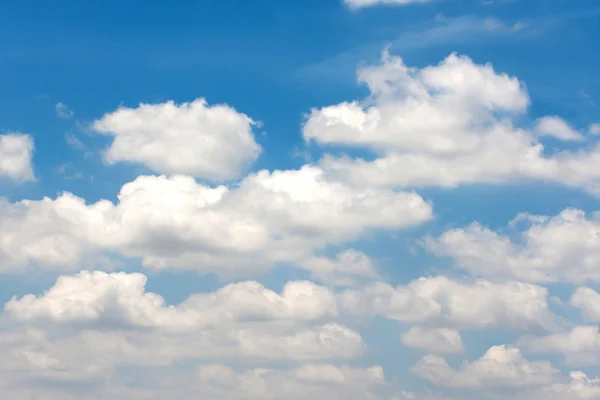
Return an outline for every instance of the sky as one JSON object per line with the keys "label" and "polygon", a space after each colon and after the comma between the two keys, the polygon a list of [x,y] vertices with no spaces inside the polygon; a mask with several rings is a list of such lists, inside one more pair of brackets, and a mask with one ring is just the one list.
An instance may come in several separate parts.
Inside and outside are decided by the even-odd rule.
{"label": "sky", "polygon": [[144,1],[4,0],[0,10],[0,190],[0,400],[193,399],[504,400],[600,400],[600,123],[600,4],[595,0],[299,0]]}

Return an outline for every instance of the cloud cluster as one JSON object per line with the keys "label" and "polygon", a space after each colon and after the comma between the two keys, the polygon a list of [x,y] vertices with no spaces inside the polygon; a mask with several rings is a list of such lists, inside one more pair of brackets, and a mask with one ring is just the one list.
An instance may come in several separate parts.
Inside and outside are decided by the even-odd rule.
{"label": "cloud cluster", "polygon": [[[343,183],[329,180],[320,168],[307,165],[300,170],[278,171],[261,171],[248,176],[235,187],[207,187],[186,176],[141,176],[121,188],[117,205],[105,199],[91,204],[67,192],[55,199],[45,198],[39,201],[0,202],[0,231],[6,239],[0,242],[0,271],[31,265],[63,269],[79,269],[90,256],[105,251],[116,252],[125,256],[141,258],[145,266],[156,268],[183,268],[224,275],[247,275],[265,270],[274,263],[308,260],[303,265],[311,271],[322,270],[328,277],[337,268],[326,260],[312,259],[314,252],[327,246],[353,241],[368,231],[378,229],[396,230],[432,219],[432,207],[416,193],[394,191],[386,189],[355,188]],[[359,267],[359,274],[372,274],[370,266]],[[347,252],[345,262],[354,257]]]}
{"label": "cloud cluster", "polygon": [[517,216],[511,225],[515,226],[523,221],[528,224],[527,228],[519,233],[519,238],[515,239],[491,230],[476,222],[467,227],[449,230],[437,238],[429,238],[426,242],[427,247],[436,254],[450,256],[457,267],[477,276],[516,279],[534,282],[566,282],[579,283],[587,281],[598,281],[600,277],[600,214],[596,213],[588,215],[583,211],[575,209],[566,209],[556,216],[538,216],[525,213]]}
{"label": "cloud cluster", "polygon": [[[407,66],[401,58],[391,55],[385,51],[380,64],[361,68],[358,74],[359,81],[368,85],[370,97],[361,102],[347,102],[312,110],[304,125],[303,134],[306,141],[329,146],[366,148],[375,154],[374,159],[327,155],[319,163],[330,175],[361,185],[400,187],[440,186],[451,187],[471,183],[499,183],[525,179],[547,181],[583,189],[595,194],[600,194],[600,149],[593,140],[589,143],[564,121],[554,116],[541,118],[532,130],[517,126],[518,118],[527,111],[530,101],[524,86],[517,78],[496,71],[490,64],[478,65],[468,57],[452,54],[439,64],[419,69]],[[541,140],[549,135],[556,139],[583,142],[577,151],[548,152]]]}
{"label": "cloud cluster", "polygon": [[[600,399],[600,381],[574,370],[567,378],[551,362],[525,358],[524,354],[560,354],[569,367],[597,366],[600,359],[600,323],[600,294],[591,285],[600,281],[600,214],[569,208],[554,217],[520,213],[504,231],[494,231],[477,222],[428,237],[422,242],[434,255],[450,257],[453,267],[469,276],[439,274],[392,285],[358,242],[368,234],[395,231],[423,224],[434,218],[433,205],[409,187],[452,187],[472,183],[501,183],[526,180],[548,181],[600,195],[600,155],[595,126],[579,128],[555,115],[542,116],[526,126],[523,122],[531,102],[524,84],[514,77],[454,53],[435,66],[414,69],[385,51],[380,64],[361,68],[357,77],[371,92],[367,99],[312,109],[302,128],[303,139],[324,149],[322,160],[294,170],[261,170],[243,175],[262,150],[254,135],[255,120],[227,105],[210,105],[202,97],[189,103],[141,104],[134,108],[119,107],[91,123],[92,130],[111,139],[103,157],[108,164],[131,162],[163,175],[142,175],[122,186],[115,200],[88,201],[69,192],[36,200],[0,200],[0,273],[6,275],[43,269],[59,276],[46,292],[15,295],[6,302],[0,316],[0,397],[30,400],[128,398],[158,400],[166,397],[239,400],[268,399],[432,400],[446,397],[408,392],[387,380],[382,367],[365,363],[369,348],[359,329],[375,317],[395,321],[403,333],[396,338],[397,345],[426,353],[411,369],[417,378],[441,388],[487,399]],[[218,290],[191,294],[177,304],[170,304],[159,294],[146,290],[147,275],[113,270],[136,261],[153,270],[185,269],[218,276],[226,282]],[[33,180],[33,140],[27,134],[0,135],[0,175],[17,180]],[[481,331],[522,335],[513,345],[494,343],[480,359],[454,363],[468,353],[469,335]],[[549,283],[579,284],[567,305],[580,311],[586,324],[567,322],[551,308]],[[295,278],[276,290],[252,279],[283,266],[300,269],[315,282]],[[347,6],[359,8],[381,4],[406,4],[420,0],[347,0]],[[367,150],[365,159],[341,155],[339,149]],[[58,117],[68,119],[75,116],[63,103],[55,105]],[[546,143],[568,144],[569,150],[555,150]]]}

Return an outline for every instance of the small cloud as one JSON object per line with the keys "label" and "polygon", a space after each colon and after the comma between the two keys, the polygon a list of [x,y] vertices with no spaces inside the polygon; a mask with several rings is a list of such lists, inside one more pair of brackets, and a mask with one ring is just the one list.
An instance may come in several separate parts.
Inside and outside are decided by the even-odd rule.
{"label": "small cloud", "polygon": [[600,135],[600,123],[593,123],[595,124],[591,124],[588,129],[588,132],[593,135]]}
{"label": "small cloud", "polygon": [[61,102],[60,102],[55,105],[57,116],[58,118],[62,119],[66,119],[68,120],[73,118],[75,113],[70,109],[69,109],[67,105]]}

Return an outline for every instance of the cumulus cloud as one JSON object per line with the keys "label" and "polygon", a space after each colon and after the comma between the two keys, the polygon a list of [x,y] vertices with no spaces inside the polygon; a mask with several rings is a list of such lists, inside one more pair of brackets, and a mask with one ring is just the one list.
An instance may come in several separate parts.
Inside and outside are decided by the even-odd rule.
{"label": "cumulus cloud", "polygon": [[529,361],[524,358],[519,349],[506,346],[493,346],[481,358],[472,362],[465,362],[457,369],[451,368],[443,357],[431,355],[426,356],[414,365],[412,369],[418,375],[439,386],[467,388],[490,388],[523,387],[535,385],[545,385],[553,383],[559,372],[547,361]]}
{"label": "cumulus cloud", "polygon": [[587,216],[582,210],[566,209],[555,217],[524,214],[518,215],[514,222],[525,222],[530,224],[527,229],[521,232],[519,240],[513,240],[509,237],[493,231],[475,222],[468,227],[450,230],[435,239],[430,238],[426,241],[428,248],[438,254],[452,257],[456,266],[478,276],[518,279],[535,282],[575,282],[596,281],[600,279],[600,213],[593,213]]}
{"label": "cumulus cloud", "polygon": [[13,133],[0,136],[0,177],[6,177],[18,181],[31,181],[35,179],[32,165],[32,161],[34,149],[34,142],[32,137],[26,134]]}
{"label": "cumulus cloud", "polygon": [[30,382],[30,386],[25,390],[14,387],[14,383],[8,382],[3,392],[16,398],[30,400],[41,398],[50,400],[79,399],[99,400],[108,398],[121,400],[130,399],[159,400],[170,397],[185,399],[193,399],[200,398],[210,400],[230,399],[235,400],[252,400],[256,399],[273,400],[277,399],[306,400],[318,398],[361,400],[385,400],[378,392],[387,385],[381,366],[361,368],[328,364],[306,364],[298,367],[281,369],[257,368],[239,370],[223,364],[201,364],[192,370],[175,372],[162,368],[155,370],[144,370],[137,376],[144,384],[137,382],[133,384],[120,376],[111,377],[108,385],[72,385],[66,390],[57,385],[44,385],[39,382]]}
{"label": "cumulus cloud", "polygon": [[380,278],[374,263],[369,256],[361,252],[351,249],[338,253],[334,258],[326,257],[311,257],[298,263],[299,267],[311,272],[312,279],[324,282],[334,286],[357,286],[359,283],[372,280],[379,280]]}
{"label": "cumulus cloud", "polygon": [[[236,187],[210,187],[199,184],[190,177],[141,176],[121,188],[117,205],[105,199],[91,204],[67,192],[55,199],[45,198],[39,201],[0,202],[0,231],[7,240],[0,242],[0,269],[5,271],[33,264],[52,268],[79,269],[83,261],[104,250],[141,258],[145,266],[156,268],[184,268],[225,275],[246,275],[263,271],[277,261],[294,262],[310,258],[316,249],[355,240],[362,234],[372,229],[399,229],[429,220],[432,216],[431,206],[416,194],[389,190],[353,188],[342,183],[328,180],[320,168],[308,166],[293,171],[261,171],[247,177]],[[306,267],[314,271],[319,268],[319,261],[314,262]],[[323,269],[333,268],[325,263]]]}
{"label": "cumulus cloud", "polygon": [[581,371],[571,371],[569,380],[565,382],[559,382],[537,389],[533,391],[529,391],[515,397],[516,399],[553,400],[593,400],[600,399],[600,379],[596,378],[591,378],[585,373]]}
{"label": "cumulus cloud", "polygon": [[577,326],[568,331],[539,337],[531,336],[525,336],[519,340],[518,346],[530,352],[537,353],[557,353],[565,356],[565,361],[568,365],[579,366],[600,365],[600,335],[598,326]]}
{"label": "cumulus cloud", "polygon": [[407,66],[401,58],[390,55],[386,50],[379,65],[363,67],[358,71],[358,80],[367,85],[371,93],[370,97],[361,102],[347,102],[312,110],[304,124],[303,135],[306,141],[328,146],[365,148],[375,153],[375,159],[353,158],[346,156],[325,155],[319,164],[334,177],[363,185],[400,187],[409,186],[435,186],[450,187],[470,183],[499,183],[517,180],[532,179],[555,182],[600,194],[600,149],[595,143],[574,151],[561,151],[547,154],[539,133],[550,134],[563,140],[575,139],[567,124],[562,124],[555,119],[542,119],[538,124],[538,133],[518,127],[516,120],[527,111],[530,100],[523,84],[516,78],[496,71],[490,64],[478,65],[468,57],[452,54],[437,65],[419,69]]}
{"label": "cumulus cloud", "polygon": [[459,329],[487,329],[491,328],[514,329],[555,329],[558,322],[555,315],[549,310],[547,299],[548,295],[547,289],[536,285],[514,282],[500,284],[481,280],[472,283],[455,281],[442,276],[419,279],[395,288],[385,283],[371,285],[364,288],[344,290],[339,296],[340,308],[346,312],[361,317],[382,316],[389,319],[403,322],[425,324],[436,327],[453,327]]}
{"label": "cumulus cloud", "polygon": [[[73,380],[99,379],[120,365],[153,366],[167,366],[182,360],[235,360],[239,362],[269,362],[279,360],[298,362],[339,359],[351,359],[362,354],[366,347],[359,333],[339,324],[335,296],[328,289],[305,281],[289,282],[279,294],[255,282],[243,282],[228,285],[215,292],[193,294],[178,305],[167,305],[161,296],[145,291],[146,277],[141,274],[110,273],[84,271],[77,275],[60,277],[52,288],[40,296],[31,294],[8,301],[5,306],[3,330],[0,334],[0,346],[5,345],[12,356],[6,359],[25,368],[33,368],[44,376]],[[82,360],[86,360],[87,371],[80,369]]]}
{"label": "cumulus cloud", "polygon": [[215,180],[228,180],[238,177],[251,162],[255,161],[261,151],[261,147],[256,142],[251,128],[257,123],[249,117],[226,105],[209,105],[205,99],[199,98],[190,103],[177,104],[172,101],[159,104],[141,104],[136,108],[121,107],[113,112],[105,114],[102,118],[95,121],[92,126],[95,131],[113,138],[112,142],[104,155],[106,161],[110,164],[121,162],[130,162],[143,165],[158,173],[185,174],[200,178]]}
{"label": "cumulus cloud", "polygon": [[464,351],[464,344],[459,332],[453,329],[439,328],[432,328],[428,329],[419,327],[414,327],[402,334],[401,339],[402,343],[407,346],[424,349],[432,353],[442,354],[445,353],[460,353]]}
{"label": "cumulus cloud", "polygon": [[560,117],[556,116],[546,116],[537,120],[534,126],[534,132],[541,136],[552,136],[560,140],[567,141],[576,141],[583,140],[583,136],[576,130]]}
{"label": "cumulus cloud", "polygon": [[574,293],[570,300],[570,305],[580,309],[585,319],[591,322],[600,322],[600,294],[593,289],[585,287],[579,287]]}

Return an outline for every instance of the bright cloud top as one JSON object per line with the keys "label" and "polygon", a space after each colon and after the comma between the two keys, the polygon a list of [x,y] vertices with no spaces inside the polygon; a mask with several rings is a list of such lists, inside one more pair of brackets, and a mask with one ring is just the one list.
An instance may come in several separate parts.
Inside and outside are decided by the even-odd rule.
{"label": "bright cloud top", "polygon": [[530,99],[523,85],[517,78],[495,71],[491,64],[477,65],[469,57],[453,54],[437,65],[419,69],[408,67],[402,59],[385,52],[380,64],[361,68],[358,73],[358,80],[368,86],[371,96],[362,102],[348,102],[313,110],[304,124],[303,134],[306,141],[324,145],[366,148],[378,155],[373,160],[325,155],[320,165],[333,176],[362,185],[399,187],[412,186],[433,186],[452,187],[468,183],[498,183],[526,179],[550,181],[600,194],[600,151],[596,144],[589,144],[576,151],[565,151],[546,154],[542,138],[549,135],[560,140],[581,141],[583,137],[559,117],[546,117],[538,121],[534,131],[518,127],[515,121],[527,111]]}
{"label": "bright cloud top", "polygon": [[0,230],[8,240],[0,243],[0,254],[9,261],[4,268],[32,265],[66,269],[79,268],[86,257],[106,251],[116,251],[128,257],[140,257],[146,266],[154,268],[184,268],[225,275],[247,275],[263,271],[277,262],[297,262],[326,280],[336,267],[323,259],[312,259],[313,252],[330,244],[339,244],[355,240],[362,234],[372,229],[399,229],[432,219],[431,206],[415,193],[399,192],[386,189],[353,188],[343,183],[329,180],[321,169],[309,165],[294,171],[262,171],[248,176],[236,187],[206,187],[185,176],[141,176],[121,189],[117,205],[105,200],[89,205],[82,199],[67,193],[55,199],[46,198],[40,201],[0,202]]}
{"label": "bright cloud top", "polygon": [[216,180],[228,180],[238,177],[245,167],[256,160],[262,148],[256,143],[252,130],[255,121],[226,105],[209,106],[205,99],[197,99],[190,103],[175,104],[171,101],[160,104],[141,104],[136,108],[122,107],[94,122],[93,129],[98,132],[113,137],[113,141],[104,154],[107,163],[131,162],[143,165],[158,173],[187,174],[195,177]]}

